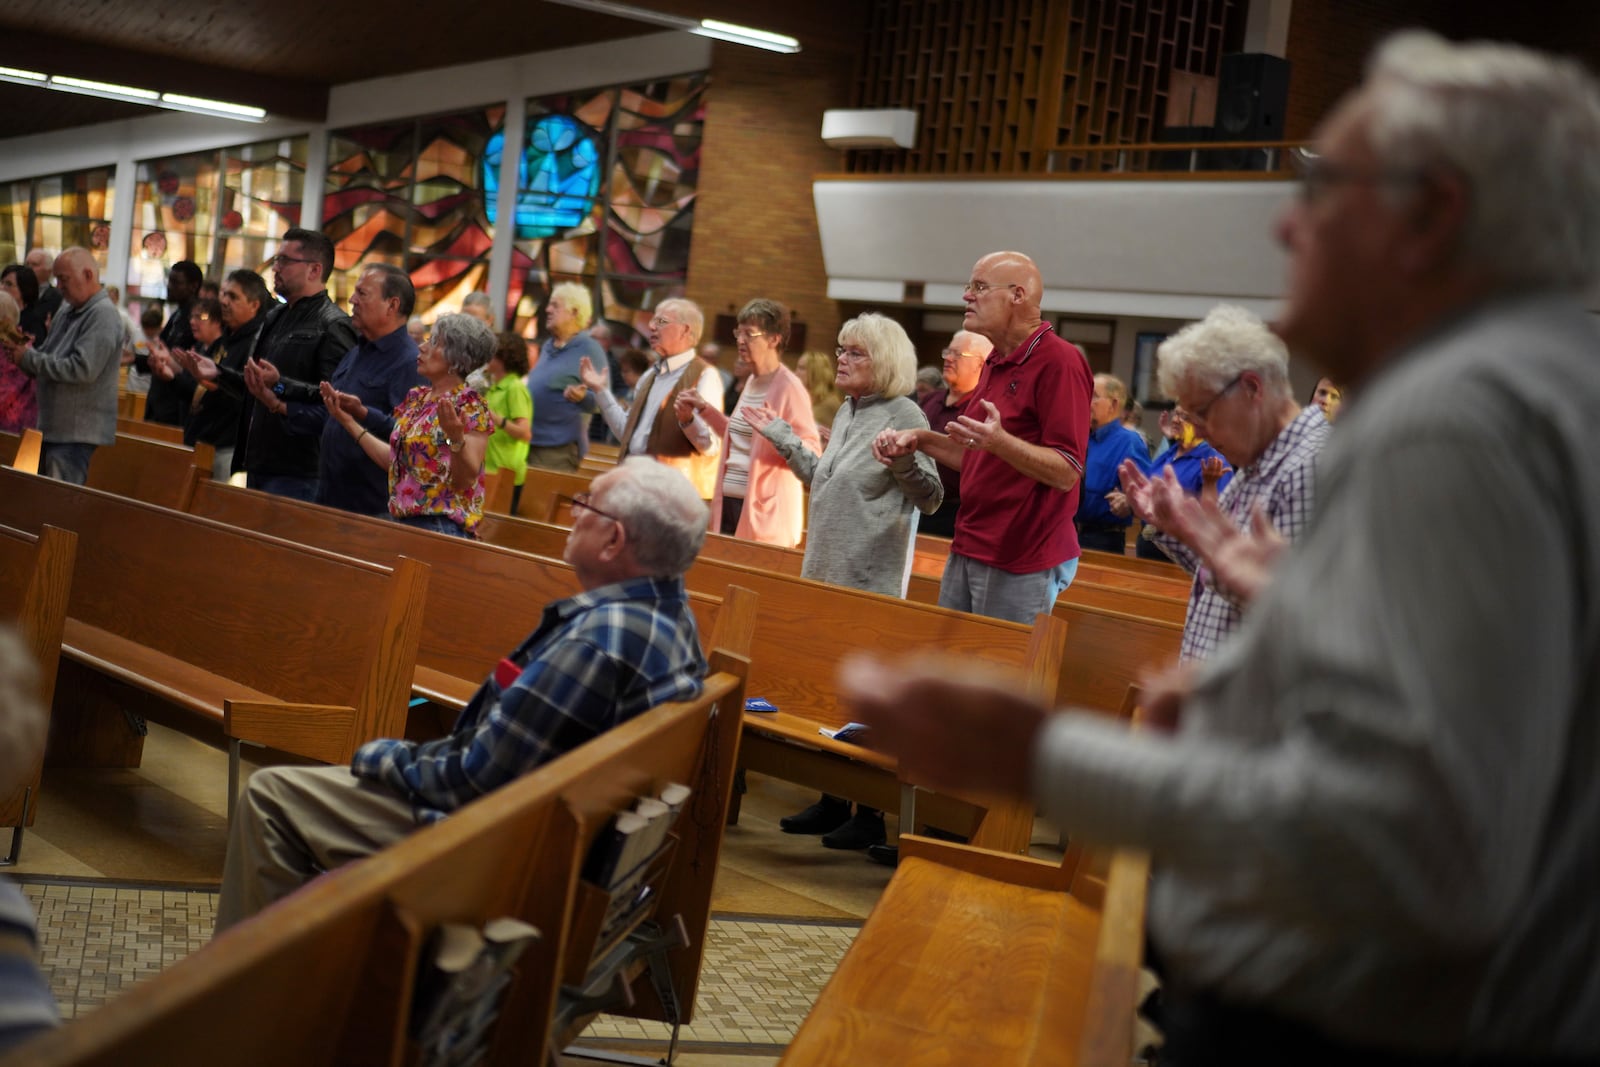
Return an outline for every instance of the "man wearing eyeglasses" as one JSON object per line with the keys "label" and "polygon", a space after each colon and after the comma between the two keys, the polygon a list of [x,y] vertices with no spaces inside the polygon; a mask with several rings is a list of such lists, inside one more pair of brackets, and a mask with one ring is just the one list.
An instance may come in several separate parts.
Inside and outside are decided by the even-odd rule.
{"label": "man wearing eyeglasses", "polygon": [[499,663],[459,716],[449,736],[421,743],[397,739],[374,740],[359,748],[350,767],[268,768],[253,773],[232,823],[216,917],[219,931],[255,913],[323,871],[370,854],[662,703],[691,699],[700,692],[707,665],[682,577],[701,549],[709,524],[709,510],[679,471],[640,457],[594,479],[592,490],[574,500],[573,524],[563,553],[584,591],[548,605],[532,634]]}
{"label": "man wearing eyeglasses", "polygon": [[310,502],[317,492],[321,434],[327,416],[317,386],[332,376],[344,356],[356,345],[356,334],[348,316],[332,302],[326,287],[334,262],[333,242],[319,232],[295,227],[286,232],[272,261],[274,288],[285,302],[270,309],[256,341],[254,356],[246,362],[242,375],[224,370],[218,384],[244,399],[239,442],[234,458],[234,471],[245,470],[249,487]]}
{"label": "man wearing eyeglasses", "polygon": [[723,384],[718,369],[697,358],[696,350],[703,328],[703,314],[697,305],[685,299],[673,298],[661,302],[649,324],[648,340],[658,359],[636,385],[634,401],[625,409],[607,386],[608,376],[585,356],[580,363],[581,387],[568,387],[580,397],[585,389],[597,399],[601,416],[620,443],[624,455],[651,456],[681,471],[707,502],[715,495],[720,441],[697,412],[687,421],[679,421],[677,397],[693,389],[699,398],[720,411],[723,399]]}
{"label": "man wearing eyeglasses", "polygon": [[[942,353],[942,378],[946,386],[929,394],[920,404],[932,430],[943,434],[951,422],[966,413],[993,346],[987,338],[967,330],[955,331]],[[953,537],[960,501],[960,470],[935,461],[944,490],[944,497],[937,511],[920,519],[919,532],[944,537]]]}
{"label": "man wearing eyeglasses", "polygon": [[[869,664],[849,673],[844,695],[906,777],[931,787],[1022,792],[1086,841],[1149,851],[1153,863],[1147,918],[1150,951],[1165,976],[1162,1064],[1425,1066],[1600,1063],[1600,892],[1600,460],[1591,429],[1600,403],[1600,330],[1588,310],[1600,276],[1600,82],[1577,64],[1497,42],[1454,43],[1413,30],[1381,44],[1364,83],[1321,124],[1311,181],[1277,223],[1289,264],[1284,308],[1274,327],[1292,353],[1351,389],[1352,397],[1318,466],[1316,513],[1256,592],[1242,626],[1205,662],[1144,689],[1152,729],[1131,733],[1093,715],[1049,709],[931,662],[905,670]],[[1230,585],[1254,563],[1220,550],[1206,560]],[[1241,385],[1206,414],[1240,403]]]}
{"label": "man wearing eyeglasses", "polygon": [[1041,316],[1042,280],[1034,261],[1019,252],[996,252],[978,260],[963,294],[966,305],[963,327],[988,339],[995,347],[967,410],[941,433],[930,430],[883,431],[873,443],[874,454],[883,464],[920,450],[946,466],[960,470],[960,504],[951,551],[941,583],[940,606],[1030,624],[1039,613],[1048,613],[1075,573],[1080,551],[1072,519],[1077,509],[1087,443],[1092,376],[1083,352],[1057,336]]}

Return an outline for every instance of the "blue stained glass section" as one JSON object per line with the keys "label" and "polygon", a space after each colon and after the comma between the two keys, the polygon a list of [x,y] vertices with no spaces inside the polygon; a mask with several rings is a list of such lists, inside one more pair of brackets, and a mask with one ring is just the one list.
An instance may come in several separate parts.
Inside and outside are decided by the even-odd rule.
{"label": "blue stained glass section", "polygon": [[[544,115],[528,123],[523,154],[518,166],[520,190],[515,207],[515,238],[534,239],[552,236],[581,225],[593,209],[601,180],[600,151],[589,128],[575,119],[565,115]],[[489,140],[483,158],[485,199],[489,223],[495,224],[501,159],[504,147],[504,134],[497,131]]]}

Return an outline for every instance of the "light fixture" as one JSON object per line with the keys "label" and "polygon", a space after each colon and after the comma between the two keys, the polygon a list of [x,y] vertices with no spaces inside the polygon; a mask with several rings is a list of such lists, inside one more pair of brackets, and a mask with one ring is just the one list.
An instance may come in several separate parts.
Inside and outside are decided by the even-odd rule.
{"label": "light fixture", "polygon": [[23,69],[0,66],[0,81],[149,106],[202,114],[235,120],[260,123],[266,121],[267,113],[264,108],[191,96],[62,75],[53,75]]}
{"label": "light fixture", "polygon": [[801,52],[800,42],[793,37],[712,19],[693,19],[650,10],[608,0],[549,0],[549,2],[628,19],[659,25],[705,37],[787,54]]}

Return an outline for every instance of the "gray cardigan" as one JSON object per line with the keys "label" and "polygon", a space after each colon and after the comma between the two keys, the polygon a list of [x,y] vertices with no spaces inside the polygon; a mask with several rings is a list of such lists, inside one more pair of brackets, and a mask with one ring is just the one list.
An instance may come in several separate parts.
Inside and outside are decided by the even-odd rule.
{"label": "gray cardigan", "polygon": [[763,432],[799,478],[811,488],[802,577],[894,596],[905,596],[919,511],[932,514],[942,501],[943,488],[933,460],[921,452],[897,459],[891,468],[883,466],[871,454],[871,442],[883,429],[928,429],[928,423],[921,409],[909,398],[868,396],[857,401],[847,399],[836,414],[828,445],[820,457],[808,449],[784,420],[774,420]]}
{"label": "gray cardigan", "polygon": [[122,346],[123,327],[121,316],[103,289],[80,306],[58,310],[47,339],[38,349],[28,348],[18,362],[22,370],[38,380],[39,427],[45,442],[55,444],[73,443],[108,445],[115,441],[119,360]]}

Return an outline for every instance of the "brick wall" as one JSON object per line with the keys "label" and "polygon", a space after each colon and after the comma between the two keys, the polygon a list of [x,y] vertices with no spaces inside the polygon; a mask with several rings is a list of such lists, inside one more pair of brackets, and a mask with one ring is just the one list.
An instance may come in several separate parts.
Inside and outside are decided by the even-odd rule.
{"label": "brick wall", "polygon": [[687,295],[702,306],[710,323],[717,314],[731,313],[752,297],[763,296],[783,301],[807,327],[807,347],[831,349],[841,318],[837,303],[829,300],[812,194],[814,175],[843,171],[843,153],[825,146],[819,137],[823,110],[848,106],[854,57],[810,50],[788,57],[719,42],[713,55]]}

